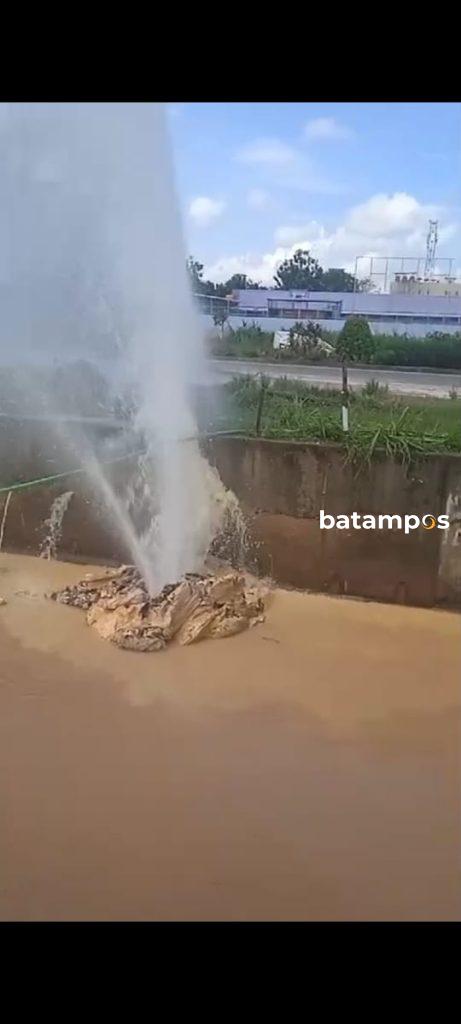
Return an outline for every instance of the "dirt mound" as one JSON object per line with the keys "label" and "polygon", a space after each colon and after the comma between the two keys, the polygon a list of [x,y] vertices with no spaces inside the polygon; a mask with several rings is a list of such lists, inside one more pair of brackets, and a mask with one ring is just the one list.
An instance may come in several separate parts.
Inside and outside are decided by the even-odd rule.
{"label": "dirt mound", "polygon": [[131,566],[123,566],[116,570],[107,570],[100,575],[88,575],[78,584],[50,594],[50,597],[60,603],[72,605],[86,610],[88,624],[94,627],[100,636],[123,648],[141,651],[161,650],[175,637],[181,644],[186,645],[206,637],[219,638],[233,635],[264,620],[264,600],[258,588],[247,586],[244,575],[233,571],[221,576],[211,575],[187,574],[178,583],[166,585],[157,597],[150,597],[138,570]]}

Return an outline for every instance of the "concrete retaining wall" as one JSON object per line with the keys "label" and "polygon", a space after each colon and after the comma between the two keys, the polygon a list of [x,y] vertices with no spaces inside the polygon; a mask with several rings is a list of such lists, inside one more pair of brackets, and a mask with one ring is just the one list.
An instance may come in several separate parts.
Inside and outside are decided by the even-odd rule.
{"label": "concrete retaining wall", "polygon": [[[408,469],[388,459],[375,458],[371,467],[359,473],[344,461],[344,452],[335,446],[221,436],[204,444],[206,455],[217,468],[225,485],[233,489],[248,517],[251,542],[248,561],[263,574],[269,574],[281,584],[333,593],[355,595],[391,602],[430,606],[434,605],[461,606],[461,458],[456,456],[428,457]],[[83,476],[46,486],[13,492],[4,526],[3,549],[37,553],[46,534],[46,523],[54,497],[70,489],[75,492],[64,518],[59,556],[82,560],[118,561],[129,557],[90,482]],[[450,514],[450,531],[418,529],[408,535],[396,530],[319,530],[319,509],[334,515],[356,512],[363,514]],[[17,439],[14,455],[15,479],[42,475],[47,460],[37,441],[24,444],[20,452]],[[120,463],[110,469],[113,486],[121,489],[133,471],[127,463]],[[69,465],[66,455],[54,453],[52,473]],[[0,436],[0,460],[8,457]],[[0,497],[0,525],[6,497],[4,493]]]}
{"label": "concrete retaining wall", "polygon": [[[453,456],[429,457],[408,468],[387,459],[375,459],[370,467],[359,472],[344,462],[344,452],[336,446],[237,438],[218,438],[208,444],[208,457],[218,468],[224,483],[233,489],[252,519],[251,534],[259,544],[259,571],[269,573],[279,582],[326,592],[358,595],[386,601],[416,605],[461,604],[461,458]],[[449,531],[418,529],[408,535],[396,530],[319,530],[319,509],[334,515],[353,513],[416,515],[449,513],[452,521]]]}

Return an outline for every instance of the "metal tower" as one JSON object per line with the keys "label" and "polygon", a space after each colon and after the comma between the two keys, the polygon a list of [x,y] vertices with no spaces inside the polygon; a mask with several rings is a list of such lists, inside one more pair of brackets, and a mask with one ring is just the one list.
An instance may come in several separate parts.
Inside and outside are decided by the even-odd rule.
{"label": "metal tower", "polygon": [[424,273],[424,277],[430,277],[434,271],[435,265],[435,257],[438,238],[438,220],[429,220],[429,228],[426,241],[426,255]]}

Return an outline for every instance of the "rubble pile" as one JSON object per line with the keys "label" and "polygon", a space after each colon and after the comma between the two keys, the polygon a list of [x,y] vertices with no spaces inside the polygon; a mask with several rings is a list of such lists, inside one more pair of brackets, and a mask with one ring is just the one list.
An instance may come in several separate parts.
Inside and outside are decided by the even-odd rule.
{"label": "rubble pile", "polygon": [[178,583],[166,585],[156,597],[150,597],[138,569],[132,566],[123,566],[115,570],[106,570],[100,575],[88,575],[80,582],[48,596],[60,603],[78,607],[86,611],[87,622],[96,629],[100,636],[125,649],[141,651],[157,651],[163,648],[175,637],[183,646],[206,637],[217,638],[233,635],[264,620],[264,602],[260,589],[247,585],[244,574],[234,571],[220,575],[187,574]]}

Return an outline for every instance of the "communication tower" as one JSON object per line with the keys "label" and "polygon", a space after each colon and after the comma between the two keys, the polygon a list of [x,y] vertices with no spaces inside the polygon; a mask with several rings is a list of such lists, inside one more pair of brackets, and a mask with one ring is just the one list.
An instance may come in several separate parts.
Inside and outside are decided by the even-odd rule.
{"label": "communication tower", "polygon": [[424,273],[425,278],[431,277],[435,268],[435,257],[438,238],[438,220],[429,220],[429,228],[426,241],[426,255]]}

